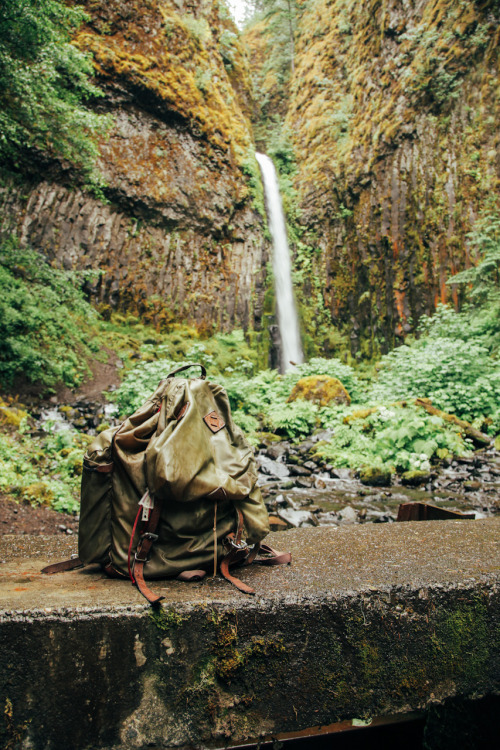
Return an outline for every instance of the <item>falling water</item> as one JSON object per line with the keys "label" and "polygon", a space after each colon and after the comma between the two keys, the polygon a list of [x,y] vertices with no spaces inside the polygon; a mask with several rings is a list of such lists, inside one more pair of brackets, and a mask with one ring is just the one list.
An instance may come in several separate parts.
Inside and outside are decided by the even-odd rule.
{"label": "falling water", "polygon": [[285,371],[295,364],[303,363],[303,356],[300,338],[298,318],[292,286],[291,263],[285,222],[275,167],[271,159],[265,155],[257,153],[256,157],[261,169],[266,199],[269,225],[273,242],[273,267],[275,282],[277,314],[281,340],[281,369]]}

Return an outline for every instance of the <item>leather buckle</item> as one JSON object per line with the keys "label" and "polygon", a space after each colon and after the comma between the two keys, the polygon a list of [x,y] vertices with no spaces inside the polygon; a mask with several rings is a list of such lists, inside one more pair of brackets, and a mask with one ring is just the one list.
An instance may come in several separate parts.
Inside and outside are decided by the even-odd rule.
{"label": "leather buckle", "polygon": [[146,552],[146,556],[142,557],[138,556],[142,553],[142,548],[144,541],[148,541],[152,544],[158,540],[158,534],[150,532],[144,532],[141,536],[136,552],[134,556],[135,561],[145,563],[148,561],[147,555],[149,552],[151,544],[149,545]]}

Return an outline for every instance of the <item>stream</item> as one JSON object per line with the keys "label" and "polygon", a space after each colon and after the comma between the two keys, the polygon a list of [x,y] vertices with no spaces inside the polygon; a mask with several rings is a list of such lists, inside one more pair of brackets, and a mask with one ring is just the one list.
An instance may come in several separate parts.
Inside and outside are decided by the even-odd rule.
{"label": "stream", "polygon": [[[392,522],[396,521],[399,504],[415,501],[426,501],[446,509],[462,512],[474,512],[476,518],[485,518],[500,512],[500,453],[493,448],[479,450],[471,456],[444,460],[432,468],[425,483],[418,486],[406,486],[398,476],[394,476],[389,486],[371,486],[361,481],[356,471],[313,459],[316,442],[332,437],[328,430],[320,430],[303,442],[295,443],[285,440],[276,442],[264,441],[255,450],[258,473],[258,482],[271,518],[271,529],[276,530],[298,527]],[[111,425],[118,423],[115,416],[118,410],[115,405],[83,400],[73,404],[40,409],[36,414],[39,432],[78,430],[94,436],[97,432],[97,427],[104,421]]]}
{"label": "stream", "polygon": [[261,445],[256,457],[259,468],[259,484],[272,519],[272,525],[275,529],[308,526],[392,522],[396,520],[400,504],[415,501],[426,501],[445,509],[461,512],[474,512],[476,518],[484,518],[500,512],[500,453],[492,448],[477,451],[473,456],[445,460],[431,469],[425,483],[415,486],[404,485],[399,476],[393,476],[389,486],[372,486],[362,482],[355,470],[340,468],[313,460],[315,441],[328,439],[327,431],[323,431],[298,445],[285,441]]}

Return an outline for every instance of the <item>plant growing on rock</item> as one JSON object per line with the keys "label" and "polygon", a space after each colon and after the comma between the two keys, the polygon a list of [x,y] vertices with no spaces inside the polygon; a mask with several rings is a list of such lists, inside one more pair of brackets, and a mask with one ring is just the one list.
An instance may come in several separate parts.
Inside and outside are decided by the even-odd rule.
{"label": "plant growing on rock", "polygon": [[98,319],[98,315],[90,304],[86,302],[80,288],[81,279],[75,274],[52,268],[43,256],[31,250],[21,248],[14,238],[0,244],[0,385],[7,389],[15,378],[21,377],[46,389],[61,382],[71,386],[78,385],[89,372],[87,360],[95,355],[98,350],[98,344],[90,334]]}
{"label": "plant growing on rock", "polygon": [[99,180],[94,168],[98,153],[97,140],[109,127],[109,119],[88,109],[85,104],[88,99],[102,96],[102,92],[92,83],[93,68],[90,56],[70,43],[77,28],[88,18],[81,8],[72,6],[58,0],[3,0],[0,10],[0,90],[2,97],[2,110],[0,114],[0,155],[15,168],[40,153],[65,160],[83,171],[88,182],[98,184]]}

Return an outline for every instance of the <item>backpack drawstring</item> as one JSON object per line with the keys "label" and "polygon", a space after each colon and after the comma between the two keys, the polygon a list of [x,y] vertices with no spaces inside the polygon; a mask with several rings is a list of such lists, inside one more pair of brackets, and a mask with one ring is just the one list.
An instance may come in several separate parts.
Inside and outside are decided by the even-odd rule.
{"label": "backpack drawstring", "polygon": [[213,577],[215,578],[217,574],[217,499],[214,505],[214,523],[213,527],[214,539],[214,558]]}

